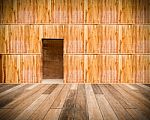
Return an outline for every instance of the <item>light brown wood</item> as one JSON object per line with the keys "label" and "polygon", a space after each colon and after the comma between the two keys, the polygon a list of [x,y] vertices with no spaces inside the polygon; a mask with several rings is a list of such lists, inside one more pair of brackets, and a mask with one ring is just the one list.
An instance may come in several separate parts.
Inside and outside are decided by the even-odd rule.
{"label": "light brown wood", "polygon": [[3,81],[1,82],[6,83],[32,83],[41,82],[41,55],[3,55],[3,58],[4,56],[2,63],[3,61],[2,65],[3,73]]}
{"label": "light brown wood", "polygon": [[3,91],[5,92],[0,93],[0,98],[5,96],[10,93],[24,86],[25,85],[19,85],[14,87],[13,87],[8,90]]}
{"label": "light brown wood", "polygon": [[[111,85],[122,94],[126,100],[128,100],[132,105],[136,107],[137,111],[139,111],[145,116],[148,118],[149,118],[149,114],[148,116],[149,112],[148,113],[149,109],[149,108],[142,103],[141,100],[140,100],[136,98],[131,94],[130,93],[129,91],[134,91],[132,90],[125,91],[128,89],[125,90],[125,88],[124,90],[122,86],[118,85]],[[132,117],[132,114],[131,115]]]}
{"label": "light brown wood", "polygon": [[86,92],[87,106],[89,116],[89,120],[93,120],[92,119],[96,120],[103,119],[102,116],[102,114],[100,110],[97,102],[95,96],[91,85],[89,84],[88,83],[85,87]]}
{"label": "light brown wood", "polygon": [[70,89],[70,90],[67,96],[64,104],[61,112],[58,120],[69,119],[73,119],[74,117],[74,115],[76,111],[76,105],[75,107],[76,103],[77,90],[75,89]]}
{"label": "light brown wood", "polygon": [[87,82],[90,83],[116,83],[120,82],[118,80],[118,63],[119,65],[118,60],[118,56],[114,55],[87,55],[88,59],[85,59],[88,61],[86,70],[87,76]]}
{"label": "light brown wood", "polygon": [[64,79],[67,84],[67,82],[76,83],[84,83],[84,56],[82,55],[64,55]]}
{"label": "light brown wood", "polygon": [[132,91],[130,92],[131,89],[128,89],[128,86],[124,85],[125,86],[121,85],[120,86],[122,87],[129,93],[133,96],[141,101],[142,101],[143,104],[149,108],[150,108],[150,102],[148,98],[146,97],[144,97],[143,93],[142,95],[134,91]]}
{"label": "light brown wood", "polygon": [[119,31],[118,30],[118,26],[114,25],[89,25],[88,28],[88,35],[87,48],[87,52],[90,53],[118,53],[118,35]]}
{"label": "light brown wood", "polygon": [[150,45],[149,47],[150,41],[148,39],[150,38],[149,33],[150,29],[149,25],[142,25],[144,26],[140,25],[135,26],[129,25],[122,25],[124,26],[119,26],[120,29],[119,34],[121,37],[121,53],[150,53]]}
{"label": "light brown wood", "polygon": [[20,120],[21,119],[25,120],[29,118],[29,116],[31,116],[34,111],[38,108],[47,97],[49,95],[44,95],[46,94],[42,95],[36,100],[28,107],[27,106],[26,110],[23,111],[20,115],[15,118],[15,120]]}
{"label": "light brown wood", "polygon": [[[40,83],[42,76],[42,46],[42,38],[49,38],[64,39],[63,54],[64,52],[64,83],[70,83],[72,82],[77,83],[150,83],[150,78],[149,73],[150,69],[149,65],[150,47],[150,17],[149,13],[150,9],[149,5],[150,1],[148,0],[75,0],[9,0],[1,0],[0,5],[0,52],[1,56],[0,61],[1,61],[0,68],[1,83]],[[107,54],[116,54],[113,57]],[[106,56],[101,58],[99,54]],[[82,54],[82,58],[80,56],[75,54]],[[106,77],[106,79],[102,79]]]}
{"label": "light brown wood", "polygon": [[83,84],[79,84],[77,90],[77,94],[75,108],[76,109],[74,115],[74,119],[78,119],[87,120],[88,118],[88,113],[87,115],[88,110],[86,100],[86,94],[85,85]]}
{"label": "light brown wood", "polygon": [[40,120],[44,118],[47,113],[49,112],[50,108],[54,101],[58,96],[61,90],[63,89],[64,85],[60,84],[62,85],[57,85],[57,87],[53,90],[51,94],[49,94],[45,101],[35,110],[37,111],[33,111],[35,112],[28,118],[31,120],[36,120],[34,119],[39,120]]}
{"label": "light brown wood", "polygon": [[116,53],[120,53],[119,50],[121,50],[121,53],[149,53],[150,49],[149,44],[150,44],[149,37],[149,33],[150,29],[149,25],[116,25],[82,25],[1,25],[0,28],[0,43],[1,47],[0,49],[0,53],[41,53],[42,51],[42,38],[60,39],[64,39],[64,53]]}
{"label": "light brown wood", "polygon": [[[10,91],[8,95],[2,96],[0,100],[0,104],[5,103],[3,106],[0,106],[0,112],[1,120],[29,119],[30,120],[46,120],[57,119],[55,120],[70,119],[91,120],[95,119],[110,120],[108,119],[117,120],[126,120],[130,119],[139,120],[141,119],[146,120],[150,119],[149,113],[150,115],[150,110],[149,106],[145,102],[149,103],[150,101],[145,95],[147,91],[147,87],[141,87],[136,84],[128,85],[130,84],[98,84],[94,85],[88,84],[52,84],[48,85],[44,84],[25,84],[18,85],[17,83],[14,87],[21,86],[17,89],[13,89],[10,87],[1,93],[6,93],[6,91]],[[62,96],[66,95],[62,101],[63,102],[58,102],[61,94]],[[131,104],[131,105],[130,108],[124,105],[126,104],[120,100],[128,102],[127,104]],[[9,84],[1,84],[1,87],[5,88]],[[53,86],[57,86],[52,91],[49,89]],[[55,108],[52,108],[54,102],[55,103]],[[51,91],[46,95],[47,91]],[[56,103],[61,103],[57,105]],[[144,100],[147,99],[147,101]]]}
{"label": "light brown wood", "polygon": [[149,13],[149,1],[145,0],[141,1],[142,0],[113,0],[109,1],[99,0],[75,0],[77,1],[71,0],[70,1],[64,0],[36,0],[38,1],[30,0],[17,0],[13,1],[9,0],[5,1],[6,0],[2,0],[0,4],[1,9],[0,10],[1,15],[0,16],[0,23],[85,23],[83,22],[90,23],[148,23],[150,22]]}
{"label": "light brown wood", "polygon": [[96,94],[96,98],[98,102],[98,104],[102,113],[103,118],[107,120],[111,119],[112,120],[118,120],[118,119],[112,108],[106,99],[104,95],[100,94]]}
{"label": "light brown wood", "polygon": [[128,83],[145,83],[145,82],[149,83],[150,77],[149,73],[150,69],[150,63],[149,65],[150,60],[150,56],[148,55],[122,55],[121,62],[122,66],[121,64],[122,67],[121,70],[121,82]]}
{"label": "light brown wood", "polygon": [[144,120],[148,120],[148,118],[147,118],[142,114],[140,113],[142,112],[136,109],[127,109],[127,110],[132,117],[136,120],[140,120],[140,119]]}
{"label": "light brown wood", "polygon": [[118,100],[119,102],[119,104],[120,102],[122,106],[127,109],[134,109],[137,107],[133,105],[129,102],[131,101],[126,100],[122,94],[120,92],[110,85],[106,85],[107,89],[109,90],[112,95],[113,93],[114,98]]}
{"label": "light brown wood", "polygon": [[[31,87],[29,87],[24,91],[26,92],[21,95],[20,96],[20,97],[14,100],[10,103],[3,107],[4,108],[9,109],[14,108],[18,105],[24,100],[28,98],[28,96],[31,96],[43,87],[43,85],[38,85],[33,89],[28,89]],[[11,92],[13,92],[12,89]],[[50,85],[49,84],[49,86],[50,86]]]}
{"label": "light brown wood", "polygon": [[123,106],[121,104],[118,100],[113,97],[113,93],[112,95],[109,90],[104,86],[106,85],[100,85],[103,93],[104,93],[105,97],[111,106],[113,110],[114,110],[119,120],[120,119],[125,119],[123,120],[127,119],[130,120],[128,119],[132,120],[133,120],[133,119]]}
{"label": "light brown wood", "polygon": [[46,115],[43,120],[48,120],[53,119],[54,120],[58,120],[61,110],[62,109],[50,109]]}
{"label": "light brown wood", "polygon": [[65,100],[68,94],[70,87],[70,85],[65,85],[59,94],[59,95],[55,100],[51,107],[53,109],[62,109],[65,102]]}
{"label": "light brown wood", "polygon": [[26,101],[21,102],[17,108],[16,106],[13,110],[11,109],[7,109],[7,112],[10,112],[7,114],[3,113],[6,114],[2,117],[0,118],[3,119],[9,119],[7,120],[13,119],[17,117],[17,113],[18,114],[22,113],[25,109],[31,105],[33,105],[31,104],[35,101],[34,100],[38,99],[41,94],[46,90],[47,90],[49,86],[48,85],[44,86],[44,87],[40,89],[41,90],[32,95],[32,98],[31,96],[26,99]]}

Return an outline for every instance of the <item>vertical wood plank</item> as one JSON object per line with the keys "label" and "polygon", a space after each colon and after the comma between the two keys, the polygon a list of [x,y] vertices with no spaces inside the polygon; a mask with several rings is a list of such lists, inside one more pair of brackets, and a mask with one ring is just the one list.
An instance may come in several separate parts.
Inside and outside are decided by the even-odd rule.
{"label": "vertical wood plank", "polygon": [[89,120],[94,120],[92,119],[96,120],[103,119],[102,116],[102,115],[97,102],[92,88],[91,84],[86,84],[85,87],[86,93],[87,105],[89,117]]}
{"label": "vertical wood plank", "polygon": [[65,82],[78,83],[83,83],[84,81],[84,56],[80,55],[64,55],[64,82],[67,83]]}

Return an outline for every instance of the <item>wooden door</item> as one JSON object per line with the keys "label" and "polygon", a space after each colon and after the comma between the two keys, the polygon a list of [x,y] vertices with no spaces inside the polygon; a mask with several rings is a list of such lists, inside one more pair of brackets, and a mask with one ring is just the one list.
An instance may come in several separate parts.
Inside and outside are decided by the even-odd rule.
{"label": "wooden door", "polygon": [[0,83],[2,83],[2,55],[0,53]]}
{"label": "wooden door", "polygon": [[43,79],[63,79],[63,39],[44,39],[42,40],[43,46],[43,58],[42,56],[43,60]]}

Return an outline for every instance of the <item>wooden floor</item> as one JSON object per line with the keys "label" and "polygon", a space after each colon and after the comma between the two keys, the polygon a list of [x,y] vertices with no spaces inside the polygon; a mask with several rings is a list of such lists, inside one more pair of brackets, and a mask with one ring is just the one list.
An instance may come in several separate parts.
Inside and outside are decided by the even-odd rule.
{"label": "wooden floor", "polygon": [[136,84],[91,84],[33,84],[22,84],[8,85],[0,84],[0,120],[58,120],[56,119],[63,120],[150,120],[150,85]]}

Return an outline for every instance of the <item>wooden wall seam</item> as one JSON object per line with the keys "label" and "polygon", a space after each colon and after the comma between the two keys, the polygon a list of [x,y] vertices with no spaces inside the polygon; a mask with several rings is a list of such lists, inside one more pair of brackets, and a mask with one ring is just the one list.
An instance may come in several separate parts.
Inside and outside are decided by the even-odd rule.
{"label": "wooden wall seam", "polygon": [[103,23],[70,23],[66,24],[60,23],[50,23],[52,24],[44,23],[0,23],[0,25],[63,25],[67,26],[74,25],[135,25],[133,26],[140,25],[150,25],[150,23],[141,23],[143,24],[139,23],[140,24],[136,23],[119,23],[121,24],[117,23],[116,24],[114,23],[108,23],[110,24],[106,23],[101,24]]}

